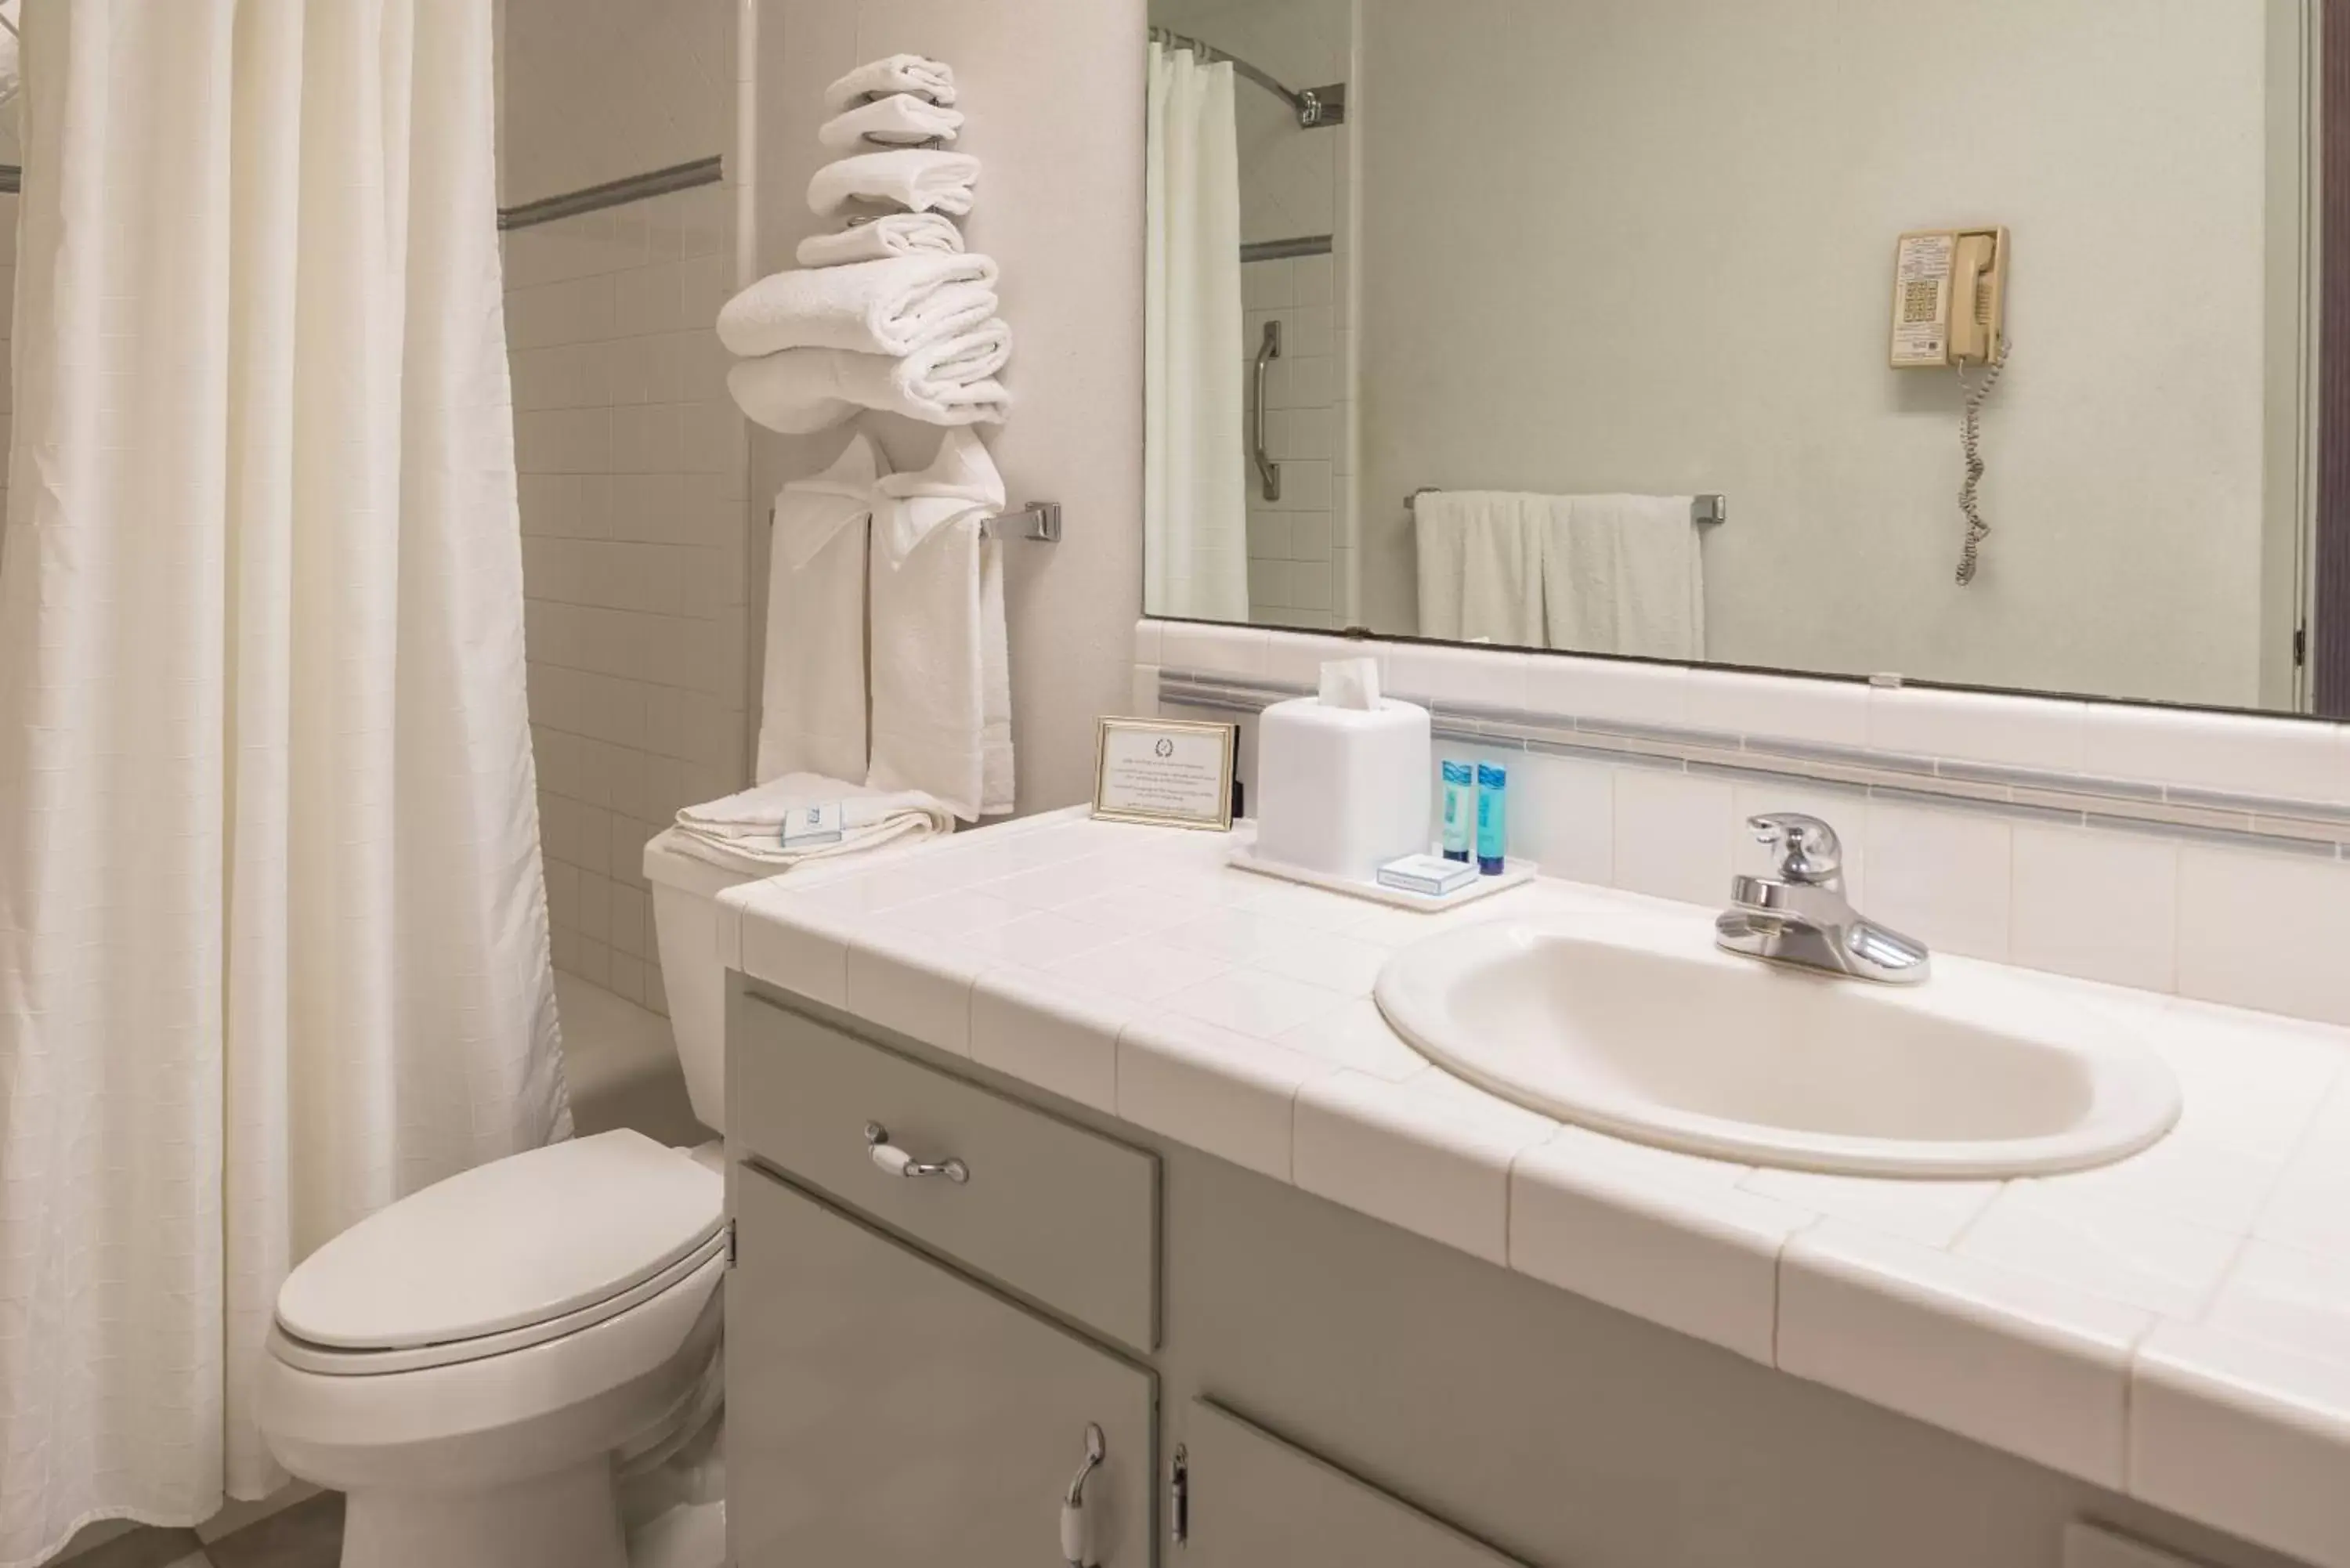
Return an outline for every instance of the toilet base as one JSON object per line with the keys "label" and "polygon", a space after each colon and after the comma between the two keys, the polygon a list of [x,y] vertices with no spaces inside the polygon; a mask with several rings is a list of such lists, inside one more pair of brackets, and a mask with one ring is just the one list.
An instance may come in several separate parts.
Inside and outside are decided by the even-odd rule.
{"label": "toilet base", "polygon": [[359,1490],[348,1497],[340,1568],[629,1568],[609,1459],[600,1455],[593,1460],[558,1472],[478,1492]]}

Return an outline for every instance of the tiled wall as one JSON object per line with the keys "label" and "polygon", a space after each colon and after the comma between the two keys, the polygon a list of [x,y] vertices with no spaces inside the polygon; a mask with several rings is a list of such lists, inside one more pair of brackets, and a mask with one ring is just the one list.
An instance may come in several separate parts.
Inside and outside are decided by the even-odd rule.
{"label": "tiled wall", "polygon": [[[1396,644],[1366,644],[1240,628],[1146,622],[1139,637],[1136,703],[1149,711],[1163,670],[1302,691],[1323,659],[1373,650],[1382,659],[1389,689],[1434,707],[1440,754],[1490,758],[1511,768],[1513,848],[1563,877],[1720,908],[1733,871],[1767,868],[1742,823],[1761,811],[1803,810],[1828,820],[1844,836],[1847,887],[1857,908],[1948,952],[2330,1023],[2350,1023],[2350,969],[2341,952],[2350,924],[2350,729],[2303,721],[1748,675],[1721,670]],[[1229,704],[1198,716],[1231,718]]]}
{"label": "tiled wall", "polygon": [[[733,187],[712,184],[506,234],[506,317],[514,389],[528,624],[529,687],[556,965],[657,1011],[664,1007],[639,853],[681,806],[729,794],[745,783],[747,446],[743,424],[723,389],[724,358],[711,326],[733,288]],[[504,0],[502,22],[502,200],[513,205],[728,151],[733,144],[733,16],[729,0]]]}
{"label": "tiled wall", "polygon": [[[1252,620],[1308,629],[1348,625],[1351,531],[1343,526],[1348,427],[1352,411],[1337,296],[1339,258],[1327,254],[1253,262],[1243,267],[1245,330],[1242,348],[1243,374],[1249,374],[1267,321],[1282,322],[1284,357],[1267,367],[1265,389],[1267,451],[1281,466],[1282,494],[1275,502],[1264,499],[1253,464],[1248,470],[1249,597]],[[1344,135],[1344,130],[1299,134]]]}
{"label": "tiled wall", "polygon": [[722,153],[732,146],[734,67],[733,5],[727,0],[502,0],[501,202],[512,205]]}
{"label": "tiled wall", "polygon": [[743,423],[723,390],[724,358],[708,325],[731,291],[731,192],[712,186],[515,232],[507,237],[507,322],[514,378],[528,621],[529,683],[556,963],[635,1002],[661,1005],[639,850],[681,806],[732,793],[744,780],[746,455]]}

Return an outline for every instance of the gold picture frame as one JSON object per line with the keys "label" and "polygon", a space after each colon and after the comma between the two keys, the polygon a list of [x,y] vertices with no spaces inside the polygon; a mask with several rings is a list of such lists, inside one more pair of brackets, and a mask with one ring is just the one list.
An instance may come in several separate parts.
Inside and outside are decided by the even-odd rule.
{"label": "gold picture frame", "polygon": [[1223,832],[1232,828],[1238,727],[1208,722],[1106,717],[1098,720],[1093,816],[1097,820]]}

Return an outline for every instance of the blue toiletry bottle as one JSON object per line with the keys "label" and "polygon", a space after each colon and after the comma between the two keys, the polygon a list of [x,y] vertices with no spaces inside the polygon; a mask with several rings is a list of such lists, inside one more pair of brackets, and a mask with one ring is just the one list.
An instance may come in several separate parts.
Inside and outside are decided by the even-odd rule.
{"label": "blue toiletry bottle", "polygon": [[1506,770],[1501,765],[1481,763],[1476,766],[1478,804],[1476,841],[1479,869],[1485,876],[1502,875],[1506,869],[1507,831]]}
{"label": "blue toiletry bottle", "polygon": [[1474,773],[1471,763],[1447,760],[1441,763],[1442,800],[1441,851],[1445,859],[1464,863],[1471,861],[1472,842],[1476,836],[1477,808]]}

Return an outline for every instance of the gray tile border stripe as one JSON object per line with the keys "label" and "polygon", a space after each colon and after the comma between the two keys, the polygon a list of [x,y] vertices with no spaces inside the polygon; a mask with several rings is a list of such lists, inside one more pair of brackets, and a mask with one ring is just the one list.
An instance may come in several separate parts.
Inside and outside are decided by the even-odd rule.
{"label": "gray tile border stripe", "polygon": [[[1868,794],[1869,797],[2026,822],[2079,826],[2196,843],[2350,861],[2350,807],[1892,753],[1797,740],[1440,701],[1400,691],[1396,695],[1430,705],[1438,736],[1449,742],[1603,763]],[[1159,700],[1170,706],[1246,713],[1311,691],[1300,685],[1251,677],[1161,668],[1158,673]]]}

